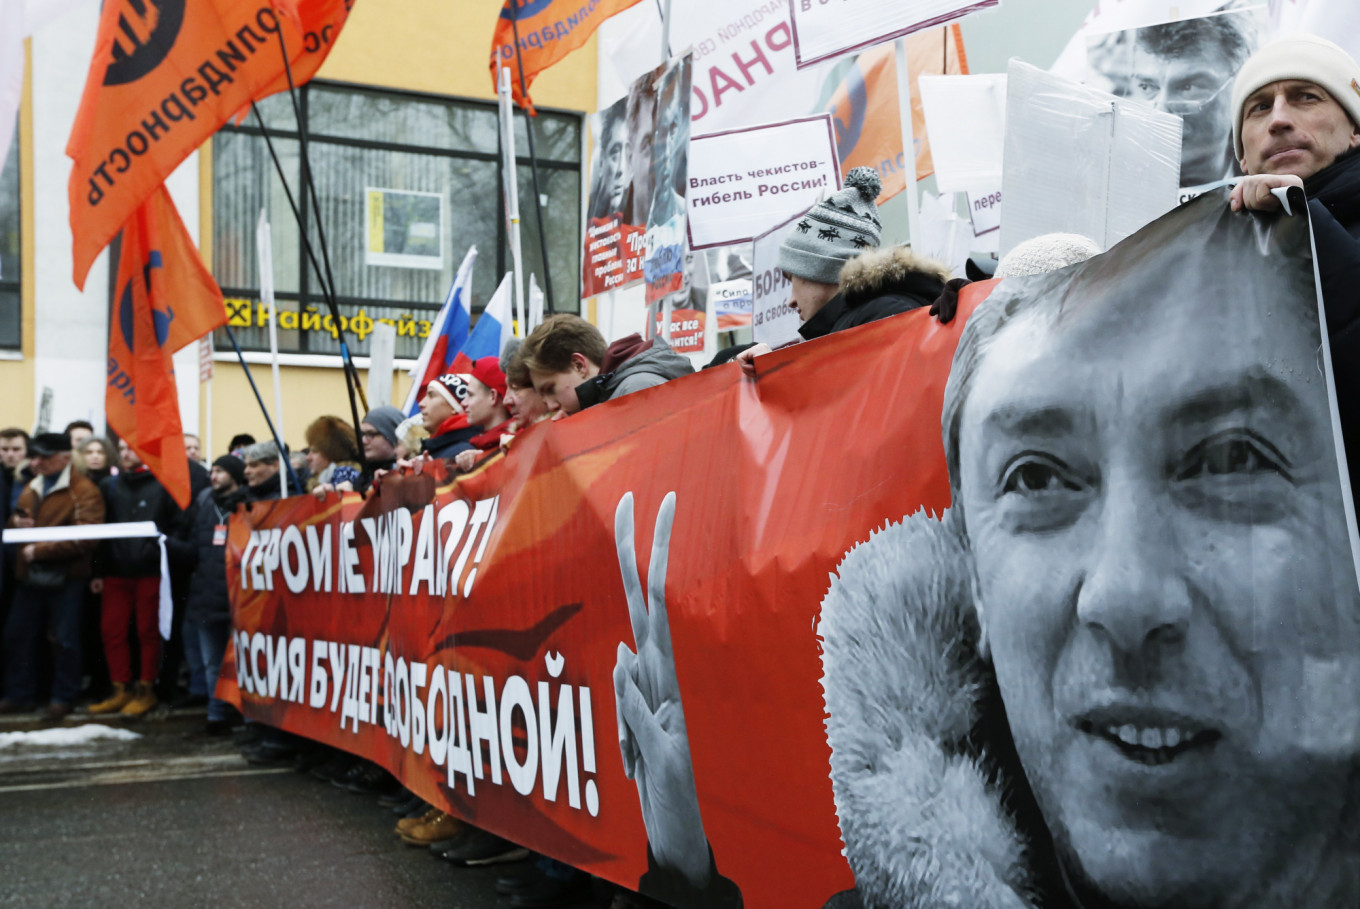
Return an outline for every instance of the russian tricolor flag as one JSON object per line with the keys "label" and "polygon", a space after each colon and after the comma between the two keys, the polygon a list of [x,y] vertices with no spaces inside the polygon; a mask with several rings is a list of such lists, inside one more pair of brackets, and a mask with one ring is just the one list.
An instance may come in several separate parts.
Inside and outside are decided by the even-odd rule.
{"label": "russian tricolor flag", "polygon": [[419,399],[428,383],[439,376],[452,372],[470,372],[470,366],[466,369],[455,368],[455,361],[469,339],[471,325],[470,310],[472,291],[472,273],[477,253],[476,246],[470,248],[458,270],[447,297],[435,320],[436,330],[431,332],[415,366],[410,372],[413,382],[402,410],[410,417],[419,413]]}
{"label": "russian tricolor flag", "polygon": [[506,344],[513,336],[513,273],[507,273],[481,315],[457,358],[455,358],[452,371],[471,373],[473,362],[484,357],[490,356],[499,358]]}

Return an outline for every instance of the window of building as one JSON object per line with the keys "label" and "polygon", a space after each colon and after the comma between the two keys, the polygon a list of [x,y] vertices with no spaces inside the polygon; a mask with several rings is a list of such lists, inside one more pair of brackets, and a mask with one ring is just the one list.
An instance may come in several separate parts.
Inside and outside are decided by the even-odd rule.
{"label": "window of building", "polygon": [[[259,106],[324,273],[319,237],[323,231],[341,313],[353,354],[366,355],[373,324],[386,319],[398,329],[396,357],[415,359],[469,246],[478,247],[472,304],[474,316],[483,309],[511,264],[502,194],[497,107],[492,103],[313,82],[299,92],[318,204],[303,193],[301,144],[289,95],[277,95]],[[234,334],[244,349],[268,350],[268,321],[260,303],[255,229],[262,208],[270,221],[280,351],[337,354],[340,342],[258,123],[252,114],[241,127],[226,127],[214,138],[213,271],[223,289]],[[581,117],[540,109],[535,129],[552,286],[558,312],[579,309]],[[521,207],[521,245],[524,268],[545,282],[522,117],[516,141]]]}
{"label": "window of building", "polygon": [[0,174],[0,350],[20,350],[22,342],[21,273],[21,234],[20,169],[17,129]]}

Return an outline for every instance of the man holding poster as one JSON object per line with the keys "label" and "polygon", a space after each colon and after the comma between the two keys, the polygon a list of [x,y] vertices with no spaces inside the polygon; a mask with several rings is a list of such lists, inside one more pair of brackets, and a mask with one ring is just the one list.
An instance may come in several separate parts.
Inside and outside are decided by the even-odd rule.
{"label": "man holding poster", "polygon": [[1241,70],[1231,93],[1235,112],[1233,131],[1234,149],[1247,176],[1235,187],[1231,197],[1233,207],[1275,211],[1282,205],[1272,190],[1300,186],[1306,194],[1315,237],[1342,430],[1348,448],[1352,490],[1360,479],[1360,359],[1353,354],[1360,325],[1355,302],[1360,276],[1360,154],[1360,65],[1336,44],[1311,35],[1300,34],[1274,42],[1255,54]]}
{"label": "man holding poster", "polygon": [[[1360,897],[1360,796],[1351,771],[1360,755],[1360,597],[1327,387],[1316,371],[1320,334],[1305,218],[1230,213],[1221,189],[1168,214],[1103,255],[1051,274],[1009,279],[973,312],[956,352],[944,400],[942,431],[953,504],[941,517],[922,512],[880,530],[845,554],[823,602],[819,628],[835,808],[856,886],[828,902],[837,909],[906,905],[1192,907],[1356,905]],[[646,804],[686,804],[685,725],[677,704],[651,703],[633,680],[666,678],[666,645],[653,646],[671,523],[667,501],[654,531],[649,626],[633,614],[637,652],[621,646],[615,676],[624,764],[639,782],[652,862],[689,881],[694,893],[724,885],[693,812],[648,813]],[[627,588],[633,539],[620,503],[619,559]]]}

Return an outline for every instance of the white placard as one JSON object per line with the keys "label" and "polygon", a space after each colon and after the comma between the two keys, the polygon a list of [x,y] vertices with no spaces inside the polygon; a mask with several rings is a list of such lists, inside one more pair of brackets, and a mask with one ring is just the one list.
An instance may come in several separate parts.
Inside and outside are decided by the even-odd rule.
{"label": "white placard", "polygon": [[777,348],[799,338],[798,329],[802,322],[797,311],[792,304],[792,285],[778,266],[778,250],[784,239],[801,217],[801,213],[755,239],[753,247],[753,298],[752,321],[753,340]]}
{"label": "white placard", "polygon": [[984,186],[1000,186],[1003,168],[1006,92],[1006,74],[990,74],[951,76],[921,75],[918,83],[939,193],[972,192]]}
{"label": "white placard", "polygon": [[1025,240],[1052,232],[1077,233],[1094,240],[1103,251],[1178,205],[1182,118],[1052,75],[1013,58],[1009,69],[1005,164],[1003,182],[1006,211],[1002,222],[1000,249],[1003,255]]}
{"label": "white placard", "polygon": [[762,233],[793,216],[807,211],[814,203],[839,189],[839,166],[833,125],[829,114],[731,130],[692,138],[689,150],[689,227],[692,250],[749,242]]}
{"label": "white placard", "polygon": [[997,5],[998,0],[789,0],[796,62],[800,69],[839,55],[858,51],[914,32],[958,19],[976,10]]}

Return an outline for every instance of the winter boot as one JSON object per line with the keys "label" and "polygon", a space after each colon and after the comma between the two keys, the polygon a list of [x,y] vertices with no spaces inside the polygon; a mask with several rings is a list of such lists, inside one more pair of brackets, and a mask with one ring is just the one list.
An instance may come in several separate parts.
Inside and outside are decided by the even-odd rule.
{"label": "winter boot", "polygon": [[157,698],[149,682],[136,682],[133,696],[119,711],[122,716],[137,717],[144,715],[156,706],[158,702]]}
{"label": "winter boot", "polygon": [[87,709],[87,713],[96,715],[120,712],[133,698],[133,692],[123,683],[113,683],[113,692],[107,699],[91,705]]}

